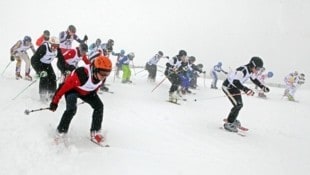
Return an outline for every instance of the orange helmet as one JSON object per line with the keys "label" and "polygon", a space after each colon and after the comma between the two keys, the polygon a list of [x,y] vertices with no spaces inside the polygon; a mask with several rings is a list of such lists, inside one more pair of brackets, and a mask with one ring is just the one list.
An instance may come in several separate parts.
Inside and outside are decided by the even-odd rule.
{"label": "orange helmet", "polygon": [[94,70],[97,71],[105,71],[110,72],[112,68],[112,63],[110,59],[109,58],[102,55],[97,57],[96,57],[93,63],[94,67]]}

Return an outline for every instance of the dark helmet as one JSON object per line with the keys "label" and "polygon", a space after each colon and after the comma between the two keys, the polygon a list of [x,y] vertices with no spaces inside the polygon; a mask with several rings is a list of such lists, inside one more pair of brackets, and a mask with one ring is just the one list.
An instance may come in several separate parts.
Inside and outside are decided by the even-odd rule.
{"label": "dark helmet", "polygon": [[49,37],[50,35],[50,34],[49,30],[44,30],[43,33],[43,35]]}
{"label": "dark helmet", "polygon": [[83,43],[82,42],[79,46],[80,51],[84,52],[88,52],[88,48],[87,44]]}
{"label": "dark helmet", "polygon": [[23,40],[24,42],[29,41],[27,42],[31,42],[31,40],[32,40],[30,36],[25,36]]}
{"label": "dark helmet", "polygon": [[256,68],[263,68],[263,60],[259,57],[255,57],[257,56],[253,57],[252,57],[249,63],[250,66]]}
{"label": "dark helmet", "polygon": [[76,27],[73,25],[69,25],[68,27],[68,31],[73,32],[71,33],[76,33]]}
{"label": "dark helmet", "polygon": [[114,45],[114,40],[113,39],[109,39],[108,42],[109,43],[107,44]]}
{"label": "dark helmet", "polygon": [[197,66],[201,71],[203,67],[203,64],[197,64]]}
{"label": "dark helmet", "polygon": [[101,40],[99,39],[100,38],[96,39],[96,43],[95,41],[96,45],[100,45],[101,44]]}
{"label": "dark helmet", "polygon": [[158,53],[161,57],[162,56],[164,55],[162,51],[158,51]]}
{"label": "dark helmet", "polygon": [[189,62],[192,63],[196,61],[196,58],[194,56],[190,56],[189,58]]}
{"label": "dark helmet", "polygon": [[184,50],[180,50],[178,55],[181,56],[187,56],[187,52]]}

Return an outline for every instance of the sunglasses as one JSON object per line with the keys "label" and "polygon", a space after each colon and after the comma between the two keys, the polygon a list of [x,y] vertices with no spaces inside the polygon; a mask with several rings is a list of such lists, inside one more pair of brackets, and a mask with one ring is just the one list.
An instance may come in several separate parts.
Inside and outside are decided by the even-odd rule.
{"label": "sunglasses", "polygon": [[110,75],[110,72],[100,71],[98,71],[98,74],[103,77],[106,77]]}

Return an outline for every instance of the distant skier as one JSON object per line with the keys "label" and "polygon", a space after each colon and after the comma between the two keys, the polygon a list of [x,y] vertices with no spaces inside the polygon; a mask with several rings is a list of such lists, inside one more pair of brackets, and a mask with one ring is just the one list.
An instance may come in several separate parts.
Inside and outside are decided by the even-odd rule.
{"label": "distant skier", "polygon": [[[258,73],[257,77],[256,75],[257,79],[261,82],[261,84],[265,85],[265,80],[268,78],[272,78],[273,76],[273,72],[270,71],[266,73],[264,73],[265,69],[266,68],[262,68],[262,72],[261,70],[260,73]],[[264,91],[260,89],[259,91],[258,89],[258,96],[264,98],[266,98],[267,97],[264,92]],[[258,86],[255,86],[255,88],[256,90]]]}
{"label": "distant skier", "polygon": [[185,50],[180,50],[178,54],[170,59],[169,60],[166,64],[165,76],[166,76],[171,83],[171,86],[169,90],[169,101],[173,102],[177,102],[178,99],[176,94],[179,87],[181,83],[179,75],[179,69],[181,66],[181,64],[182,60],[186,59],[187,53]]}
{"label": "distant skier", "polygon": [[93,43],[89,45],[89,50],[88,48],[89,52],[88,55],[91,56],[98,51],[101,47],[101,41],[98,37],[98,39],[96,39],[95,43]]}
{"label": "distant skier", "polygon": [[133,60],[135,56],[133,52],[130,52],[130,53],[120,59],[119,63],[122,67],[123,74],[122,77],[122,83],[132,83],[131,79],[130,81],[131,76],[131,72],[129,64],[131,60],[132,61]]}
{"label": "distant skier", "polygon": [[38,46],[38,47],[45,42],[48,42],[50,37],[50,32],[48,30],[44,30],[42,35],[36,40],[36,46]]}
{"label": "distant skier", "polygon": [[190,56],[189,59],[189,70],[190,84],[190,88],[195,89],[196,89],[198,85],[197,84],[197,78],[199,77],[199,73],[201,73],[205,74],[206,72],[202,70],[203,66],[202,64],[197,64],[197,65],[195,64],[196,58],[194,56]]}
{"label": "distant skier", "polygon": [[119,53],[112,52],[112,55],[117,57],[115,65],[115,74],[114,76],[118,78],[119,78],[119,72],[122,68],[120,63],[119,62],[125,55],[125,50],[121,49]]}
{"label": "distant skier", "polygon": [[31,69],[31,65],[29,57],[27,51],[29,49],[31,49],[33,53],[33,55],[36,51],[32,43],[32,40],[30,36],[26,36],[21,40],[17,41],[16,44],[13,45],[10,50],[10,55],[11,53],[10,59],[11,61],[15,61],[16,59],[16,69],[15,71],[16,79],[22,79],[22,77],[20,73],[21,71],[21,61],[24,60],[25,62],[25,80],[27,80],[32,81],[32,77],[30,74]]}
{"label": "distant skier", "polygon": [[73,40],[77,41],[79,43],[85,43],[88,39],[87,35],[84,35],[84,36],[83,40],[79,38],[76,34],[76,27],[73,25],[69,25],[67,30],[65,31],[60,32],[59,37],[60,43],[60,47],[63,53],[66,49],[70,49],[72,48],[72,44]]}
{"label": "distant skier", "polygon": [[224,80],[222,88],[223,91],[233,105],[233,107],[230,112],[227,119],[227,123],[224,124],[224,128],[229,131],[234,132],[238,132],[238,127],[242,125],[241,124],[239,120],[237,120],[237,119],[239,112],[243,106],[242,97],[241,91],[244,91],[247,95],[252,96],[254,95],[254,91],[245,86],[244,83],[250,78],[253,83],[257,85],[265,92],[269,92],[269,88],[260,83],[259,79],[253,78],[256,73],[263,67],[263,60],[259,57],[252,57],[249,63],[236,69],[236,70],[229,73],[228,77]]}
{"label": "distant skier", "polygon": [[100,132],[103,118],[104,106],[100,98],[97,93],[100,86],[104,83],[106,79],[110,74],[112,68],[112,64],[109,58],[102,56],[96,57],[92,63],[78,68],[71,73],[66,79],[63,85],[59,87],[55,93],[49,108],[52,111],[56,111],[58,106],[59,102],[63,95],[65,95],[66,103],[66,109],[63,114],[57,129],[56,137],[56,141],[63,139],[65,139],[68,132],[71,121],[77,111],[77,99],[79,98],[90,105],[93,109],[92,116],[92,120],[90,130],[90,139],[94,142],[100,144],[105,140]]}
{"label": "distant skier", "polygon": [[210,72],[211,78],[212,78],[211,87],[213,89],[218,89],[217,86],[218,77],[217,73],[222,72],[225,74],[227,74],[227,72],[222,69],[222,62],[219,62],[215,65],[214,65]]}
{"label": "distant skier", "polygon": [[[295,72],[291,73],[290,73],[284,78],[285,86],[284,96],[286,96],[287,97],[289,101],[296,101],[294,97],[295,94],[298,87],[299,86],[303,84],[305,80],[304,78],[304,74],[300,76],[296,70]],[[300,79],[301,77],[301,81]]]}
{"label": "distant skier", "polygon": [[108,43],[103,43],[101,44],[101,48],[106,50],[107,52],[107,56],[110,57],[110,55],[113,51],[114,41],[113,39],[110,39],[106,42]]}
{"label": "distant skier", "polygon": [[149,59],[145,65],[145,70],[147,70],[149,74],[148,75],[148,81],[153,82],[155,82],[156,78],[157,70],[157,64],[159,61],[163,56],[164,55],[162,51],[158,51],[158,53],[156,53],[153,57]]}

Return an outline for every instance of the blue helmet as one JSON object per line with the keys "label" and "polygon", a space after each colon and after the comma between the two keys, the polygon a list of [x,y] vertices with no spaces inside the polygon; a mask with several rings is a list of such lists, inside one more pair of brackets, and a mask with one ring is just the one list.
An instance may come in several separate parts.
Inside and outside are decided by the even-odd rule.
{"label": "blue helmet", "polygon": [[222,62],[218,62],[218,64],[217,64],[219,67],[222,66]]}
{"label": "blue helmet", "polygon": [[123,50],[120,50],[120,54],[123,55],[125,54],[125,50],[121,49]]}
{"label": "blue helmet", "polygon": [[267,73],[267,77],[269,78],[273,77],[273,71],[272,73],[271,71]]}
{"label": "blue helmet", "polygon": [[25,36],[23,40],[24,42],[29,41],[27,42],[31,42],[31,37],[29,36]]}

